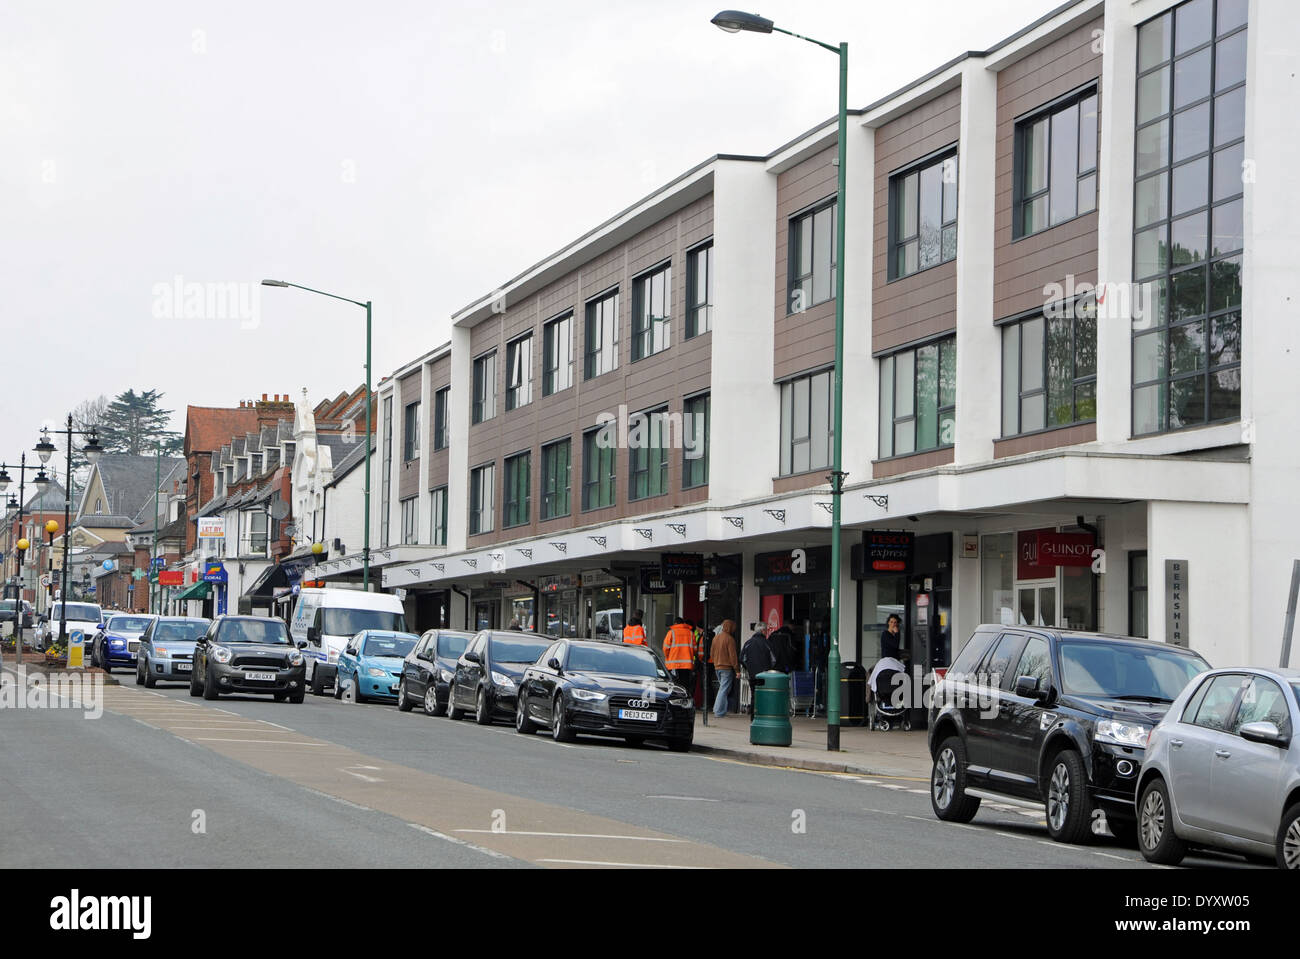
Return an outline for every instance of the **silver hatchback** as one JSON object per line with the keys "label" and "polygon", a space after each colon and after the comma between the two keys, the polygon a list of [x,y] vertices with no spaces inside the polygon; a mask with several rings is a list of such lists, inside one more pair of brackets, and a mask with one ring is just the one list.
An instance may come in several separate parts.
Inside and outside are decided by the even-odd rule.
{"label": "silver hatchback", "polygon": [[1280,868],[1300,869],[1300,744],[1295,735],[1300,726],[1300,670],[1242,667],[1207,671],[1188,685],[1150,735],[1136,793],[1139,848],[1146,860],[1167,865],[1181,861],[1189,846],[1216,848],[1273,859]]}

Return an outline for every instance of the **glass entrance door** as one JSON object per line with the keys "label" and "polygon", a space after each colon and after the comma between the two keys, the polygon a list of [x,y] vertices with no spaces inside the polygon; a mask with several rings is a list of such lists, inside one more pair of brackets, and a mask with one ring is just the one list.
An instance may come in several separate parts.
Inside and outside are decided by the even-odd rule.
{"label": "glass entrance door", "polygon": [[1021,585],[1017,587],[1017,599],[1018,621],[1019,625],[1046,626],[1051,627],[1056,625],[1058,620],[1057,601],[1057,589],[1055,583]]}

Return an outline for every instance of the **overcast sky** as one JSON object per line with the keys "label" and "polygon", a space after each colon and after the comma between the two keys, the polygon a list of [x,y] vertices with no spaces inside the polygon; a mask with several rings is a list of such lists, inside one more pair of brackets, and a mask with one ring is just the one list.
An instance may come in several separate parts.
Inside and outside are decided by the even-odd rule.
{"label": "overcast sky", "polygon": [[[375,303],[375,380],[448,338],[450,314],[714,153],[764,154],[835,113],[836,58],[792,37],[724,34],[707,22],[725,0],[452,4],[423,0],[223,2],[5,0],[0,9],[0,279],[4,368],[0,405],[0,461],[11,461],[83,399],[130,389],[160,389],[180,431],[186,404],[227,406],[268,393],[330,397],[364,380],[364,312],[295,290],[258,288],[261,277],[281,278]],[[782,0],[757,11],[796,32],[850,45],[850,106],[864,106],[969,49],[987,48],[1052,9],[1058,0]],[[169,291],[181,284],[242,284],[246,296],[201,319],[185,319],[186,302]]]}

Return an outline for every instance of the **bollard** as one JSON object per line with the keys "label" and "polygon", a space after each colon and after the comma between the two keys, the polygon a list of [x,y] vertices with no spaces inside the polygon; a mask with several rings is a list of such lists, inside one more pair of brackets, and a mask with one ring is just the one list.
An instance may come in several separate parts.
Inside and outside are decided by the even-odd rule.
{"label": "bollard", "polygon": [[754,693],[754,710],[750,733],[750,743],[757,745],[790,746],[792,742],[792,727],[790,719],[790,676],[778,671],[768,671],[757,675]]}

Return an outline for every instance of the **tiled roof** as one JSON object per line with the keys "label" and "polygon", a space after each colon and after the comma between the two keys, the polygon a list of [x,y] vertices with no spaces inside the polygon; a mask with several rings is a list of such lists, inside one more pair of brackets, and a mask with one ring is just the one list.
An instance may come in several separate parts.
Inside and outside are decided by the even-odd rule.
{"label": "tiled roof", "polygon": [[256,428],[257,414],[254,408],[212,408],[191,406],[187,408],[185,446],[186,452],[214,452],[228,442],[232,436]]}
{"label": "tiled roof", "polygon": [[[153,498],[157,464],[154,456],[141,456],[117,453],[104,453],[94,468],[98,471],[106,496],[106,506],[115,513],[128,517],[135,517]],[[163,457],[161,464],[161,475],[169,476],[185,462],[180,457]]]}

